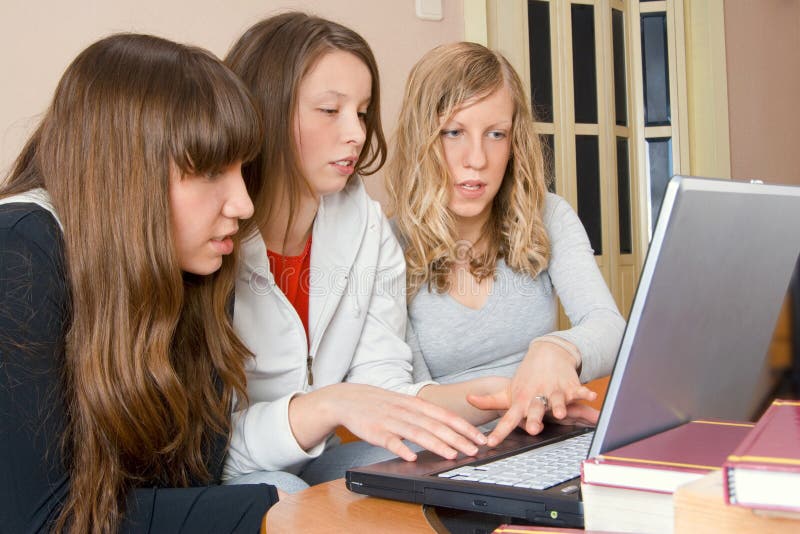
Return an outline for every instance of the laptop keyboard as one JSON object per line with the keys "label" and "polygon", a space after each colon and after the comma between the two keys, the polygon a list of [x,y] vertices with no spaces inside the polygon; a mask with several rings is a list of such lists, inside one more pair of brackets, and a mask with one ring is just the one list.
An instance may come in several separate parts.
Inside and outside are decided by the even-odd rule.
{"label": "laptop keyboard", "polygon": [[437,476],[454,480],[471,481],[542,490],[579,476],[581,463],[587,456],[594,432],[585,434],[533,449],[501,459],[477,465],[463,466]]}

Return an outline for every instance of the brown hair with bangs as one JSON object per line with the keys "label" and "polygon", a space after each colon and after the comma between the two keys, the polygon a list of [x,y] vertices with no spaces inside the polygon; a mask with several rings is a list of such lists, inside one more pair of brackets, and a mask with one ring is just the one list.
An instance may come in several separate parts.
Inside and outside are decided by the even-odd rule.
{"label": "brown hair with bangs", "polygon": [[[68,416],[63,444],[71,486],[55,530],[75,532],[113,532],[119,524],[126,491],[142,484],[181,487],[210,481],[205,459],[216,436],[229,434],[232,399],[245,397],[244,361],[250,354],[234,333],[226,311],[235,276],[235,256],[225,257],[220,271],[205,277],[181,272],[171,237],[168,188],[171,164],[177,166],[184,175],[212,173],[235,162],[252,160],[259,148],[263,132],[249,92],[239,79],[208,52],[147,35],[121,34],[102,39],[84,50],[67,69],[59,83],[50,108],[18,158],[0,196],[7,196],[38,187],[46,188],[62,224],[71,313],[65,344],[63,396]],[[257,193],[258,181],[247,186]]]}
{"label": "brown hair with bangs", "polygon": [[303,78],[324,54],[337,50],[352,53],[366,65],[371,74],[371,99],[366,112],[366,141],[355,167],[356,171],[351,177],[372,174],[381,168],[386,158],[386,144],[380,119],[380,84],[377,64],[369,46],[359,34],[335,22],[298,12],[286,12],[261,21],[249,28],[233,46],[225,59],[225,63],[242,78],[253,94],[263,118],[266,133],[259,156],[243,168],[243,175],[251,182],[264,182],[260,192],[249,190],[255,205],[255,216],[242,224],[242,235],[247,236],[270,223],[274,212],[274,203],[280,201],[279,192],[287,193],[289,201],[289,229],[303,192],[310,190],[300,166],[298,150],[294,142],[293,127],[297,106],[296,99],[298,88]]}

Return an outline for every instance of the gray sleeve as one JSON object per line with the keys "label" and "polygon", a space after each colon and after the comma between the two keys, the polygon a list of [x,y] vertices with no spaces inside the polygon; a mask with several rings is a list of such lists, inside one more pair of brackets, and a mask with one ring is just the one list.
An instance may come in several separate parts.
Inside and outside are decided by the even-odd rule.
{"label": "gray sleeve", "polygon": [[572,343],[578,348],[582,360],[580,378],[583,383],[610,373],[621,341],[625,323],[598,268],[585,230],[578,216],[565,200],[549,193],[544,217],[551,241],[551,258],[548,272],[558,296],[571,323],[572,328],[552,333]]}
{"label": "gray sleeve", "polygon": [[413,379],[415,383],[425,382],[433,380],[429,369],[422,353],[416,333],[414,330],[410,320],[408,320],[406,330],[406,342],[411,349],[412,353]]}

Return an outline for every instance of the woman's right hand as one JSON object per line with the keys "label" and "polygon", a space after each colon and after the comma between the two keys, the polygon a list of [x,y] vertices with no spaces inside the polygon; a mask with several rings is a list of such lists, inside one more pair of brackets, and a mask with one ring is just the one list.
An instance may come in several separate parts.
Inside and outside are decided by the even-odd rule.
{"label": "woman's right hand", "polygon": [[478,445],[486,445],[486,438],[479,430],[464,419],[448,410],[417,397],[398,393],[367,385],[341,382],[292,399],[289,411],[290,423],[298,443],[305,448],[310,448],[326,438],[338,425],[342,425],[363,440],[386,449],[408,461],[415,461],[417,456],[402,440],[408,440],[447,459],[454,459],[459,452],[472,456],[478,453]]}

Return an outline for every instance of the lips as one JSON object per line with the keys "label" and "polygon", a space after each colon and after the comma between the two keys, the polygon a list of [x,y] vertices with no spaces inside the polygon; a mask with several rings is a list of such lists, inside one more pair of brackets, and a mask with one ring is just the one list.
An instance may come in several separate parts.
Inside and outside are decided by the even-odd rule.
{"label": "lips", "polygon": [[355,172],[355,164],[358,158],[354,157],[350,157],[337,160],[330,162],[330,164],[334,169],[338,173],[345,176],[349,176]]}
{"label": "lips", "polygon": [[455,190],[459,193],[461,197],[469,199],[474,199],[482,196],[486,188],[486,183],[479,180],[465,180],[455,184]]}
{"label": "lips", "polygon": [[232,253],[234,249],[234,244],[232,238],[229,236],[219,238],[214,238],[210,240],[210,243],[214,249],[217,253],[223,255],[227,255]]}
{"label": "lips", "polygon": [[210,243],[217,253],[224,255],[227,255],[233,253],[234,245],[232,237],[238,231],[238,227],[227,233],[215,236],[210,239]]}

